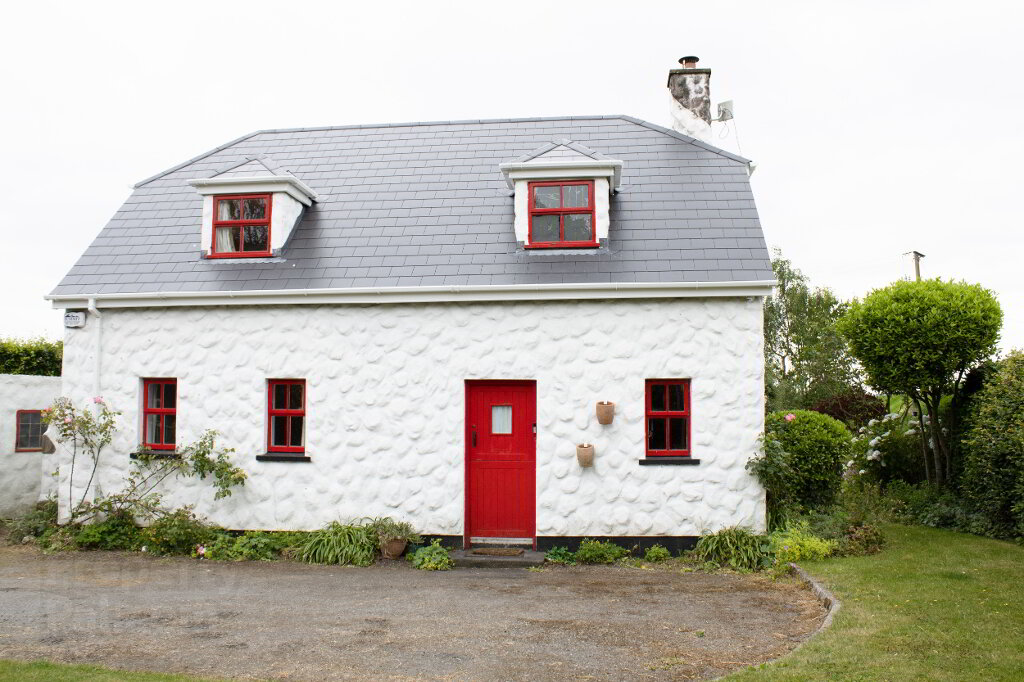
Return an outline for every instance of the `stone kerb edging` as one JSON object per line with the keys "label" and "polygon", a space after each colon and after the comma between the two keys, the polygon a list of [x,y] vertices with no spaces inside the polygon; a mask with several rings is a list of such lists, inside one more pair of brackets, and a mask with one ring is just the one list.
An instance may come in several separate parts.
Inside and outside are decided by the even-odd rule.
{"label": "stone kerb edging", "polygon": [[826,606],[827,610],[825,617],[817,629],[803,642],[793,651],[801,647],[830,626],[836,613],[838,612],[841,606],[841,602],[828,590],[818,582],[804,570],[794,563],[790,563],[789,565],[799,577],[803,581],[809,586],[813,594]]}

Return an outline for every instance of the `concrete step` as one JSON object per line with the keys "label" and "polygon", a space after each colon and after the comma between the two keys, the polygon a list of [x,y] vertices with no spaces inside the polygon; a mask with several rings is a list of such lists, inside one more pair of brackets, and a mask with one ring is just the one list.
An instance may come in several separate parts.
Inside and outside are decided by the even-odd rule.
{"label": "concrete step", "polygon": [[544,561],[544,553],[526,549],[522,554],[511,556],[476,555],[471,550],[459,549],[450,554],[456,563],[456,567],[477,568],[524,568],[541,565]]}

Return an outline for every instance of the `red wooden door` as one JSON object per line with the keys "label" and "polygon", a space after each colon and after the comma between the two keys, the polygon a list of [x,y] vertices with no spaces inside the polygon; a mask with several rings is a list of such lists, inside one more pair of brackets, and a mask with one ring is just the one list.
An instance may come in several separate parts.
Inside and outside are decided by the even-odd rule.
{"label": "red wooden door", "polygon": [[535,459],[536,387],[533,381],[468,381],[466,385],[467,418],[466,423],[466,544],[473,537],[513,538],[533,538],[535,533]]}

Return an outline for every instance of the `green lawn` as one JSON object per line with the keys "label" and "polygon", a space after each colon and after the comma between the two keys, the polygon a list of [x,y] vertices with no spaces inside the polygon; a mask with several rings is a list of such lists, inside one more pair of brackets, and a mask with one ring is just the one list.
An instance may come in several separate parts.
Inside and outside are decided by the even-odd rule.
{"label": "green lawn", "polygon": [[831,628],[780,662],[746,670],[729,677],[730,682],[777,680],[1024,680],[1024,549],[1016,545],[948,531],[920,527],[886,526],[888,546],[880,555],[806,563],[802,565],[840,599],[842,606]]}

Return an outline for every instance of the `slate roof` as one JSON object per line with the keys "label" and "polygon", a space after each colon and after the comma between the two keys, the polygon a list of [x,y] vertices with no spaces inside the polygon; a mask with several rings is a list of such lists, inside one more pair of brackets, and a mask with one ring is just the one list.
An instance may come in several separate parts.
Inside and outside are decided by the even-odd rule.
{"label": "slate roof", "polygon": [[[746,160],[664,128],[625,115],[397,124],[256,131],[140,183],[51,295],[464,285],[631,282],[730,282],[774,279],[749,183]],[[513,232],[513,201],[498,164],[554,151],[623,160],[622,191],[611,198],[609,242],[596,252],[522,250]],[[200,258],[201,196],[185,181],[222,173],[245,175],[258,166],[276,174],[291,173],[319,193],[277,259],[216,260]]]}

